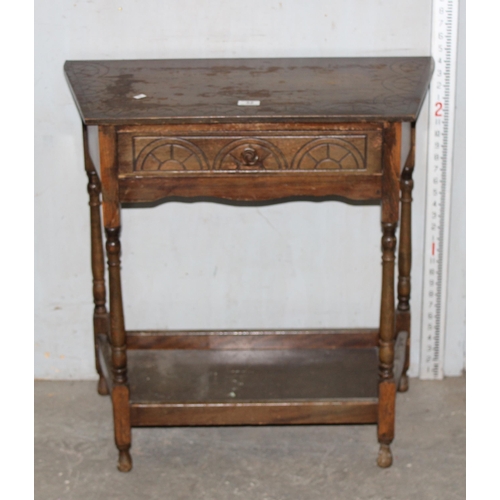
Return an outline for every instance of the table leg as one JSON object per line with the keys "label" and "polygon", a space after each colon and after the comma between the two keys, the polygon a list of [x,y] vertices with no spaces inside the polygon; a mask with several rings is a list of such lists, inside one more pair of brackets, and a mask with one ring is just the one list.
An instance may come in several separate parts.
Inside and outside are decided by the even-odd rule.
{"label": "table leg", "polygon": [[119,238],[120,228],[106,228],[106,235],[107,239],[106,246],[108,260],[110,291],[110,328],[112,352],[112,364],[113,382],[112,397],[116,445],[119,451],[118,469],[123,472],[129,471],[133,467],[129,451],[131,444],[131,434],[129,402],[129,391],[127,377],[126,337],[125,332],[121,287],[120,264],[120,242]]}
{"label": "table leg", "polygon": [[106,308],[106,294],[104,272],[104,257],[102,231],[100,211],[100,200],[101,188],[99,179],[89,155],[88,150],[87,130],[85,126],[83,131],[85,158],[85,167],[88,178],[87,190],[89,195],[90,216],[91,226],[91,262],[93,281],[93,297],[94,303],[93,324],[96,370],[99,376],[98,387],[98,392],[101,396],[109,394],[109,390],[100,364],[98,350],[98,334],[109,335],[109,317]]}
{"label": "table leg", "polygon": [[378,439],[381,444],[377,462],[380,467],[389,467],[392,463],[392,457],[390,446],[394,436],[395,400],[395,388],[393,368],[394,358],[394,322],[395,318],[394,295],[394,271],[396,239],[395,235],[396,223],[383,223],[383,235],[382,239],[383,257],[382,292],[379,349],[379,406],[378,429]]}
{"label": "table leg", "polygon": [[398,302],[396,318],[396,334],[402,331],[408,332],[405,354],[405,362],[398,388],[399,392],[407,392],[409,385],[407,371],[409,367],[410,357],[410,342],[411,318],[410,303],[411,281],[411,261],[412,255],[411,248],[412,244],[411,235],[411,213],[413,182],[412,178],[415,161],[415,123],[412,123],[412,137],[411,135],[412,144],[410,154],[406,163],[402,171],[400,182],[401,198],[401,217],[400,238],[398,260]]}
{"label": "table leg", "polygon": [[389,467],[392,463],[392,456],[390,445],[394,439],[395,421],[395,409],[396,387],[394,375],[395,304],[395,260],[396,238],[395,233],[399,217],[399,185],[401,157],[401,124],[392,123],[387,125],[384,131],[382,193],[382,285],[379,342],[379,396],[377,432],[380,449],[377,462],[380,467]]}

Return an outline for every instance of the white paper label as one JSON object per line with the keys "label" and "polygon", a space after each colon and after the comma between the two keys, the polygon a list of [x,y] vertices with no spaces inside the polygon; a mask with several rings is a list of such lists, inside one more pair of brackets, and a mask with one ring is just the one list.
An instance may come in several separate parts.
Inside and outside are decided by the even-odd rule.
{"label": "white paper label", "polygon": [[260,100],[238,100],[238,106],[260,106]]}

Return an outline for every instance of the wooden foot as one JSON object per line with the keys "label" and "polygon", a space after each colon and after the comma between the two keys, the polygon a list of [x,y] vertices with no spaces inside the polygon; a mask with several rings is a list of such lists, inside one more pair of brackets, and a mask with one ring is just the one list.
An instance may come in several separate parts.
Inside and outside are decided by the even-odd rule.
{"label": "wooden foot", "polygon": [[99,379],[97,389],[98,394],[103,396],[105,395],[109,395],[109,391],[106,380],[105,379],[101,374],[99,377]]}
{"label": "wooden foot", "polygon": [[398,392],[407,392],[409,388],[409,380],[407,374],[403,374],[401,377],[398,388]]}
{"label": "wooden foot", "polygon": [[392,464],[392,455],[391,451],[390,446],[385,444],[381,444],[380,447],[378,456],[377,461],[377,465],[382,468],[387,468],[391,466]]}
{"label": "wooden foot", "polygon": [[132,468],[132,461],[131,456],[128,449],[124,450],[119,450],[119,456],[118,463],[117,467],[120,472],[129,472]]}

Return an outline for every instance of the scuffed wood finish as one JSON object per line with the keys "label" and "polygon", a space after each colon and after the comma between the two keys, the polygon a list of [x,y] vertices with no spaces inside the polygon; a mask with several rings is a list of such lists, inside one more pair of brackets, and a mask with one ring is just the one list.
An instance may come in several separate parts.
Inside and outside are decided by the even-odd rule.
{"label": "scuffed wood finish", "polygon": [[[119,471],[131,470],[131,426],[376,423],[380,449],[377,462],[381,468],[392,465],[396,388],[406,391],[410,336],[411,198],[415,150],[415,121],[423,101],[433,68],[432,58],[358,58],[108,61],[67,61],[64,70],[84,124],[84,148],[90,200],[96,367],[100,377],[99,392],[111,392]],[[182,331],[125,331],[120,274],[120,212],[122,203],[171,201],[181,199],[253,201],[312,199],[319,200],[333,196],[380,202],[382,225],[382,285],[379,329],[338,330]],[[105,304],[104,263],[99,195],[101,191],[109,275],[109,316]],[[398,260],[397,311],[395,307],[395,270],[396,224],[401,223]],[[239,106],[239,100],[260,101],[260,106]]]}
{"label": "scuffed wood finish", "polygon": [[94,337],[95,359],[96,370],[99,376],[98,387],[98,393],[102,395],[110,394],[99,360],[98,345],[98,337],[101,333],[107,335],[109,330],[109,317],[106,308],[106,294],[104,272],[104,257],[100,211],[100,195],[101,191],[100,182],[93,162],[90,157],[88,140],[87,127],[83,125],[84,162],[88,180],[87,190],[89,195],[91,234],[91,264],[93,280],[93,294],[94,304],[93,325]]}
{"label": "scuffed wood finish", "polygon": [[[358,347],[327,351],[320,349],[304,351],[299,349],[219,351],[180,350],[132,350],[129,355],[130,404],[130,417],[132,426],[181,425],[243,425],[335,423],[377,423],[377,353],[374,347]],[[112,367],[111,348],[105,336],[100,336],[100,351],[104,366]]]}
{"label": "scuffed wood finish", "polygon": [[415,123],[412,123],[411,136],[411,150],[401,174],[400,186],[401,194],[401,216],[400,239],[398,259],[398,302],[396,320],[396,332],[407,332],[404,368],[398,387],[399,392],[407,392],[409,385],[407,371],[409,367],[410,357],[411,318],[410,305],[411,281],[411,261],[412,255],[411,248],[412,244],[411,235],[412,220],[411,215],[413,181],[412,177],[415,163]]}
{"label": "scuffed wood finish", "polygon": [[328,350],[319,349],[243,350],[133,350],[129,352],[129,376],[131,404],[160,403],[200,403],[273,402],[358,399],[368,398],[377,400],[377,349],[373,348],[347,348]]}
{"label": "scuffed wood finish", "polygon": [[234,350],[267,349],[329,349],[374,347],[378,345],[378,329],[351,329],[349,330],[280,330],[258,331],[127,331],[127,349],[199,349]]}
{"label": "scuffed wood finish", "polygon": [[[84,122],[88,124],[131,124],[216,122],[294,122],[298,120],[339,122],[346,121],[415,121],[429,83],[433,67],[432,59],[428,57],[377,58],[334,58],[150,60],[94,61],[66,61],[65,73]],[[260,100],[260,106],[238,106],[238,100]],[[133,99],[138,94],[146,94],[144,99]]]}

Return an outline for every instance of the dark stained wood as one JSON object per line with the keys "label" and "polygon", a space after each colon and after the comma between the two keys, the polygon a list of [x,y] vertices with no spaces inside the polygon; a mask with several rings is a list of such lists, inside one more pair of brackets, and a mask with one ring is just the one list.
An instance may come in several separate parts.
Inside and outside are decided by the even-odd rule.
{"label": "dark stained wood", "polygon": [[127,370],[126,337],[124,323],[123,309],[121,289],[120,262],[120,245],[119,236],[120,228],[106,228],[106,234],[107,238],[106,247],[108,258],[110,293],[110,341],[112,349],[113,380],[115,384],[127,384]]}
{"label": "dark stained wood", "polygon": [[[131,470],[131,425],[198,425],[352,423],[377,423],[380,448],[377,463],[383,468],[392,465],[396,388],[406,390],[410,339],[411,195],[415,148],[415,120],[423,102],[433,67],[432,58],[356,58],[124,61],[67,61],[64,70],[84,124],[84,149],[91,209],[92,259],[95,311],[96,367],[100,376],[100,392],[111,391],[119,471]],[[259,201],[335,196],[356,200],[380,200],[383,227],[380,329],[329,330],[227,331],[125,331],[120,276],[120,211],[122,203],[153,202],[178,198]],[[100,187],[109,271],[110,313],[106,315],[99,195]],[[398,305],[395,311],[395,230],[401,221],[398,267]],[[260,106],[238,106],[238,100],[260,100]],[[146,94],[145,99],[133,99],[138,94]]]}
{"label": "dark stained wood", "polygon": [[394,380],[383,380],[379,385],[378,423],[377,430],[378,440],[380,444],[379,454],[377,460],[379,467],[385,468],[392,465],[392,454],[390,449],[390,445],[394,439],[395,423],[395,409],[396,387]]}
{"label": "dark stained wood", "polygon": [[120,243],[119,239],[120,227],[106,227],[106,248],[108,259],[110,294],[110,334],[113,388],[111,393],[112,397],[115,435],[115,441],[119,452],[118,469],[123,472],[129,471],[133,467],[129,451],[131,444],[129,393],[127,374],[127,357],[121,288],[120,265]]}
{"label": "dark stained wood", "polygon": [[392,454],[389,446],[394,437],[395,407],[395,401],[396,385],[394,379],[394,338],[395,332],[394,271],[396,239],[395,235],[396,223],[384,222],[383,227],[382,247],[383,251],[382,262],[382,292],[380,322],[379,375],[380,379],[379,388],[378,427],[378,438],[381,445],[377,461],[379,467],[389,467],[392,463]]}
{"label": "dark stained wood", "polygon": [[119,455],[117,467],[122,472],[127,472],[131,470],[132,466],[132,461],[129,450],[131,446],[131,426],[129,400],[129,390],[127,386],[122,384],[113,386],[112,396],[115,438],[115,443],[119,451]]}
{"label": "dark stained wood", "polygon": [[356,398],[377,398],[377,348],[356,348],[352,349],[316,350],[178,350],[130,350],[128,362],[131,404],[168,403],[274,402],[324,400]]}
{"label": "dark stained wood", "polygon": [[84,156],[85,167],[88,178],[87,190],[89,195],[90,216],[91,230],[91,264],[93,280],[93,292],[94,306],[93,323],[94,337],[95,359],[96,370],[99,376],[98,387],[98,393],[106,396],[109,392],[100,364],[98,353],[98,335],[103,334],[107,335],[109,330],[109,317],[106,308],[106,294],[104,274],[104,258],[100,212],[100,182],[89,154],[87,127],[83,125],[83,134]]}
{"label": "dark stained wood", "polygon": [[[271,136],[276,135],[295,136],[308,135],[315,133],[320,136],[334,133],[342,135],[363,135],[367,132],[375,138],[381,134],[370,134],[383,131],[385,122],[324,122],[320,121],[310,122],[302,122],[298,120],[284,122],[258,122],[202,123],[189,123],[147,124],[135,125],[125,124],[116,126],[116,130],[119,136],[118,140],[120,148],[126,147],[131,137],[178,137],[189,136],[194,137],[217,136],[223,138],[235,134],[239,136],[254,135]],[[375,141],[372,146],[377,148]]]}
{"label": "dark stained wood", "polygon": [[383,227],[382,247],[383,251],[382,260],[382,295],[381,300],[379,354],[379,374],[382,381],[394,378],[393,377],[395,319],[394,290],[394,269],[396,240],[395,233],[395,224],[385,223]]}
{"label": "dark stained wood", "polygon": [[382,189],[381,203],[382,219],[382,223],[397,223],[399,219],[399,182],[401,166],[401,123],[388,123],[384,131],[383,160]]}
{"label": "dark stained wood", "polygon": [[350,399],[342,401],[330,401],[276,402],[216,403],[190,404],[174,403],[152,404],[131,403],[131,417],[133,426],[172,426],[239,425],[336,424],[362,424],[377,423],[377,399],[363,400]]}
{"label": "dark stained wood", "polygon": [[[378,58],[327,58],[171,60],[69,61],[65,62],[65,73],[84,122],[88,124],[128,124],[215,122],[260,122],[277,121],[288,122],[300,119],[312,121],[414,121],[422,104],[433,68],[432,59],[428,57]],[[238,100],[260,100],[260,106],[237,106]],[[140,94],[147,95],[142,99],[133,99]]]}
{"label": "dark stained wood", "polygon": [[327,349],[376,347],[378,343],[378,329],[351,329],[349,330],[284,330],[254,331],[127,331],[127,349],[206,349],[229,350],[269,349]]}
{"label": "dark stained wood", "polygon": [[312,180],[310,174],[299,173],[274,175],[270,174],[261,175],[257,174],[253,176],[220,174],[217,178],[206,176],[178,175],[174,177],[137,175],[119,179],[120,189],[120,202],[149,202],[161,200],[170,197],[196,197],[201,196],[232,200],[253,201],[273,200],[295,196],[314,196],[318,197],[336,195],[355,200],[373,200],[380,199],[381,193],[381,174],[364,175],[358,174],[355,178],[320,172]]}
{"label": "dark stained wood", "polygon": [[410,310],[409,302],[411,287],[410,279],[411,263],[411,210],[413,183],[412,177],[415,161],[415,124],[412,124],[412,145],[410,154],[402,171],[400,180],[401,202],[401,218],[400,239],[398,259],[398,311],[405,312]]}
{"label": "dark stained wood", "polygon": [[384,381],[379,386],[379,400],[378,435],[379,442],[385,444],[389,445],[392,441],[394,437],[394,427],[396,387],[394,381]]}
{"label": "dark stained wood", "polygon": [[[324,351],[318,350],[309,358],[298,350],[281,351],[274,355],[260,356],[257,351],[235,354],[227,352],[221,356],[216,354],[209,359],[197,350],[187,354],[171,352],[165,356],[161,351],[130,351],[129,376],[131,380],[130,417],[132,426],[181,425],[224,425],[376,423],[378,403],[376,380],[377,356],[374,348],[365,348],[361,357],[355,356],[351,348],[336,356],[325,356]],[[111,347],[105,336],[101,335],[99,339],[100,354],[105,375],[111,368]],[[206,383],[199,383],[211,376],[221,378],[218,384],[210,386],[212,402],[200,393],[200,387],[206,387]],[[233,386],[242,387],[247,381],[251,381],[250,393],[231,396]],[[281,382],[267,389],[269,398],[265,400],[262,386],[271,379]],[[302,360],[301,373],[296,373],[293,356]],[[319,391],[328,391],[329,398],[313,399]],[[323,372],[316,371],[318,359],[323,363]],[[168,374],[182,380],[181,388]],[[343,383],[344,377],[350,377],[347,386]],[[248,363],[248,357],[253,358],[254,364]],[[303,398],[291,400],[290,395]],[[178,363],[179,358],[184,358],[185,363]],[[246,356],[245,363],[241,363],[242,356]]]}
{"label": "dark stained wood", "polygon": [[209,172],[213,174],[243,172],[247,174],[278,171],[305,172],[309,171],[346,173],[350,175],[381,172],[382,154],[382,127],[365,127],[361,124],[349,123],[341,127],[331,124],[329,128],[325,125],[313,128],[310,124],[274,127],[264,127],[260,124],[248,124],[245,128],[220,124],[191,127],[170,125],[150,127],[130,132],[117,128],[119,175],[124,176],[131,174],[144,174],[169,175],[202,172]]}
{"label": "dark stained wood", "polygon": [[412,122],[411,137],[411,150],[401,174],[400,186],[401,194],[401,218],[400,239],[398,259],[398,303],[396,317],[396,332],[407,332],[406,348],[405,353],[405,361],[402,376],[398,386],[399,392],[407,392],[409,385],[407,371],[409,367],[410,357],[411,318],[410,305],[411,283],[411,261],[412,255],[411,248],[412,244],[411,235],[412,220],[411,219],[411,213],[413,182],[412,176],[415,164],[415,142],[416,124]]}
{"label": "dark stained wood", "polygon": [[382,145],[382,128],[352,123],[348,124],[313,127],[309,124],[276,127],[276,125],[248,124],[245,128],[226,125],[197,125],[190,128],[172,125],[151,127],[118,129],[118,152],[120,200],[124,202],[149,202],[172,196],[204,196],[236,200],[269,200],[292,196],[320,196],[337,195],[356,200],[378,200],[381,195]]}
{"label": "dark stained wood", "polygon": [[120,227],[120,207],[118,177],[118,171],[116,143],[116,131],[114,127],[102,126],[99,129],[99,146],[100,168],[103,202],[103,216],[105,228],[116,228]]}

